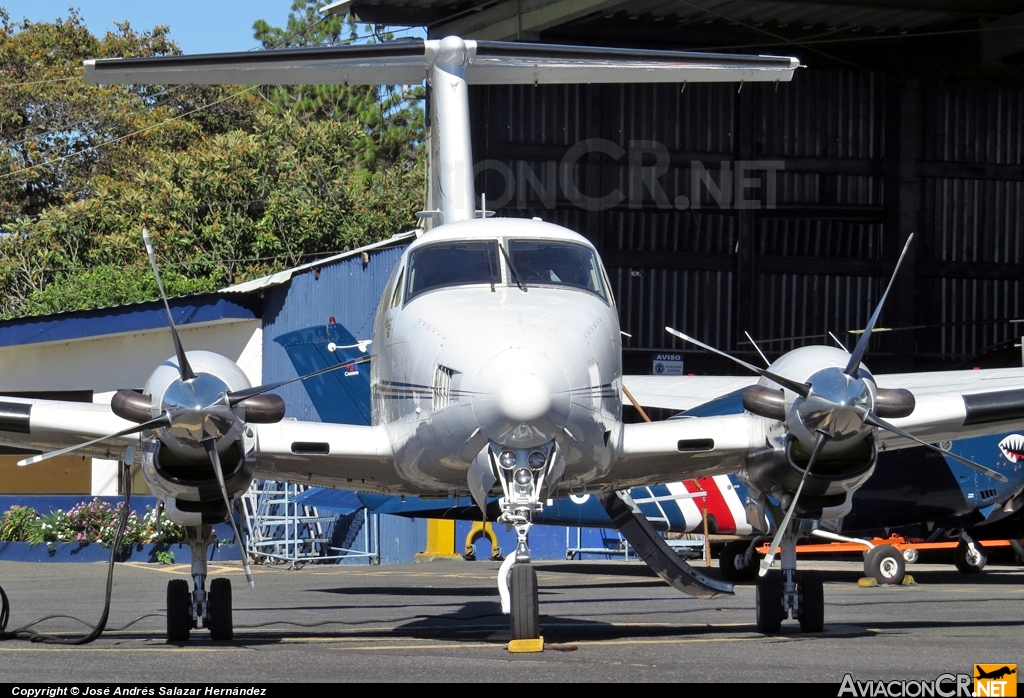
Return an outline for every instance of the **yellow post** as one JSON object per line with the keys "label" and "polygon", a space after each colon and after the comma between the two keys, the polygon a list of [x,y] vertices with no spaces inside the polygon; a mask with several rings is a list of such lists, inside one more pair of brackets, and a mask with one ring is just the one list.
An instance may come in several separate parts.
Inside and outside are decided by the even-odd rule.
{"label": "yellow post", "polygon": [[462,558],[455,553],[455,520],[427,519],[427,542],[426,549],[415,556],[417,560],[422,560],[438,558]]}

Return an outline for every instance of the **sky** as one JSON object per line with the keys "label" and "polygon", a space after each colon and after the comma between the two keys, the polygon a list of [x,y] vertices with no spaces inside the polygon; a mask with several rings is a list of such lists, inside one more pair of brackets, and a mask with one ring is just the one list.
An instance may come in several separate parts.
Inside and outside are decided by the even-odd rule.
{"label": "sky", "polygon": [[293,0],[172,0],[168,1],[140,0],[0,0],[0,6],[7,10],[12,20],[52,21],[57,18],[67,16],[69,7],[77,7],[91,32],[98,36],[115,29],[114,22],[128,20],[135,30],[146,30],[161,24],[170,26],[170,35],[186,54],[238,51],[245,51],[258,47],[259,43],[253,37],[252,26],[257,19],[264,19],[272,26],[285,27]]}

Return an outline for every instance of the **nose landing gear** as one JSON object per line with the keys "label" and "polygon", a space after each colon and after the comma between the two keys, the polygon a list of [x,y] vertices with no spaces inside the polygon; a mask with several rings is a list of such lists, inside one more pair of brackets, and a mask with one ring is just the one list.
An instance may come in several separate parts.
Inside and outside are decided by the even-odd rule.
{"label": "nose landing gear", "polygon": [[507,556],[500,569],[498,580],[503,612],[509,615],[512,641],[540,639],[538,587],[536,572],[532,567],[528,539],[533,513],[542,511],[541,494],[545,489],[550,490],[560,477],[564,466],[557,446],[552,442],[543,447],[521,451],[516,451],[494,447],[490,449],[492,471],[496,471],[504,496],[499,499],[500,514],[497,521],[515,529],[517,536],[516,549]]}

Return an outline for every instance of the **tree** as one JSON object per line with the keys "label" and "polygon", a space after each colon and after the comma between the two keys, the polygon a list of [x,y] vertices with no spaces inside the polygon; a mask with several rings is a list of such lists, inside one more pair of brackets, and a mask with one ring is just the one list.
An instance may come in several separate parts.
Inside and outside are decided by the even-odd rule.
{"label": "tree", "polygon": [[[269,90],[269,99],[282,110],[307,118],[354,121],[363,127],[360,165],[373,169],[380,163],[386,166],[416,157],[424,131],[423,110],[409,103],[409,99],[421,99],[424,95],[423,88],[414,85],[408,94],[399,86],[325,85],[278,86]],[[274,28],[261,19],[253,25],[255,37],[267,49],[346,44],[361,40],[376,42],[394,38],[379,26],[360,24],[336,15],[320,15],[321,0],[294,0],[286,28]]]}
{"label": "tree", "polygon": [[[379,119],[348,109],[307,106],[240,87],[96,87],[82,84],[79,67],[83,58],[116,55],[161,55],[178,51],[163,26],[140,34],[125,25],[97,40],[74,13],[62,22],[13,24],[0,16],[0,63],[9,77],[0,87],[0,135],[5,145],[0,162],[0,292],[4,317],[148,300],[157,296],[140,235],[143,226],[151,230],[169,294],[210,290],[290,266],[318,255],[363,245],[412,227],[423,195],[423,167],[419,164],[422,121],[416,105],[404,104],[391,111],[379,106]],[[366,112],[374,92],[351,97]]]}

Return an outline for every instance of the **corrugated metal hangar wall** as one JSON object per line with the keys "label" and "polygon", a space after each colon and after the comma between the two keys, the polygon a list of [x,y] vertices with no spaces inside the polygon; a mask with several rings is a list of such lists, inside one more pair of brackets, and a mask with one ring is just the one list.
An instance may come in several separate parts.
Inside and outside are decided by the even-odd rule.
{"label": "corrugated metal hangar wall", "polygon": [[1002,342],[1008,343],[999,361],[1020,361],[1019,340],[1024,250],[1024,0],[604,0],[353,0],[349,7],[362,22],[424,27],[432,40],[452,34],[474,39],[798,56],[806,66],[787,84],[480,86],[470,88],[478,182],[498,216],[539,216],[582,232],[598,244],[612,277],[624,332],[626,372],[650,373],[653,353],[666,350],[685,352],[687,372],[735,372],[735,366],[675,341],[663,329],[667,324],[751,359],[757,356],[743,334],[748,330],[772,358],[800,344],[826,341],[829,330],[851,343],[849,332],[863,327],[910,233],[916,238],[880,324],[888,328],[916,328],[876,334],[868,361],[874,371],[913,370],[955,366]]}
{"label": "corrugated metal hangar wall", "polygon": [[[753,355],[744,330],[758,340],[805,338],[764,344],[769,356],[863,326],[886,283],[908,233],[917,233],[908,267],[882,320],[886,327],[920,327],[880,336],[870,358],[874,369],[900,370],[959,362],[1017,336],[1021,329],[1008,321],[1022,316],[1024,227],[1024,91],[1018,85],[965,78],[895,83],[876,73],[833,70],[800,70],[792,83],[736,85],[490,86],[472,89],[478,183],[501,216],[541,216],[590,236],[606,261],[620,308],[627,372],[650,372],[652,352],[687,349],[663,330],[668,324],[725,349]],[[687,355],[687,371],[732,370],[702,353]]]}

